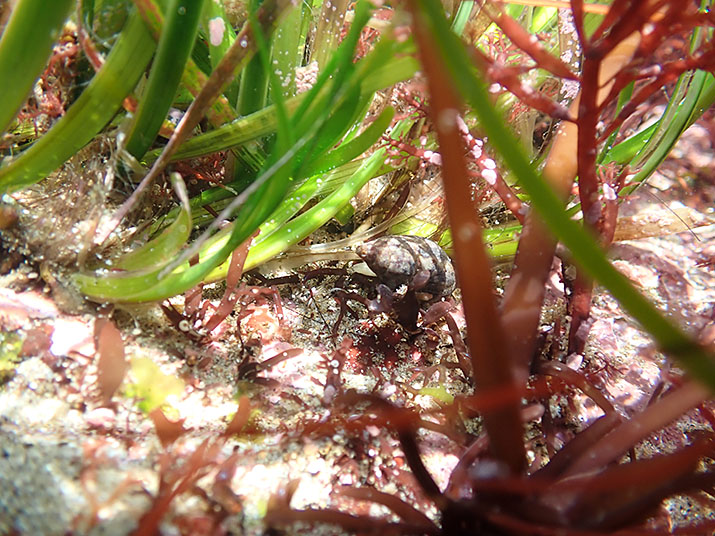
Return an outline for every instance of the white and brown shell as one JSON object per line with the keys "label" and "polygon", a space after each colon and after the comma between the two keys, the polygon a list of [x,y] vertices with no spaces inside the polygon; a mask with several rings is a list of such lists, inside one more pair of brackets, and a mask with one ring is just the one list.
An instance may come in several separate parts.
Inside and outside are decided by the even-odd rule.
{"label": "white and brown shell", "polygon": [[453,292],[456,286],[456,277],[454,268],[449,257],[439,245],[428,239],[416,236],[395,235],[378,238],[357,247],[356,252],[383,283],[394,290],[403,285],[410,286],[419,272],[427,272],[429,276],[426,283],[417,290],[431,294],[436,297],[447,296]]}

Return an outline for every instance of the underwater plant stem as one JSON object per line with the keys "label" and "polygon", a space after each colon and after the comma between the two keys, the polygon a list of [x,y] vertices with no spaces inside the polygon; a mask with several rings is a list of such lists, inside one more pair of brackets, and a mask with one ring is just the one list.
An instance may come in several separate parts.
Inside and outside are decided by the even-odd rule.
{"label": "underwater plant stem", "polygon": [[[607,55],[603,56],[602,46],[581,42],[584,53],[580,97],[578,110],[577,129],[578,186],[584,225],[598,236],[602,247],[607,248],[611,242],[602,231],[607,212],[604,208],[599,191],[601,183],[597,174],[598,139],[597,130],[600,109],[605,99],[609,96],[615,74],[630,61],[641,41],[640,31],[635,31],[615,46]],[[582,353],[585,347],[588,331],[586,322],[590,314],[593,291],[593,282],[579,269],[573,284],[573,292],[569,307],[571,322],[569,328],[568,353]]]}
{"label": "underwater plant stem", "polygon": [[575,262],[592,278],[607,288],[618,301],[626,312],[633,316],[655,341],[661,350],[675,359],[696,378],[715,391],[715,353],[696,341],[655,306],[620,272],[610,262],[598,242],[563,209],[562,202],[550,188],[546,187],[540,173],[536,172],[520,148],[519,143],[503,122],[503,118],[491,103],[486,82],[479,72],[474,70],[463,46],[451,32],[439,4],[423,0],[419,7],[430,19],[429,29],[438,38],[431,40],[439,49],[441,62],[448,70],[451,80],[459,89],[461,95],[471,106],[488,136],[491,144],[497,150],[531,199],[531,204],[542,216],[550,231],[572,252]]}
{"label": "underwater plant stem", "polygon": [[[434,40],[427,28],[428,22],[413,3],[409,5],[414,18],[414,30],[422,63],[427,76],[432,105],[430,109],[437,133],[443,165],[442,169],[448,214],[453,236],[456,268],[461,287],[471,354],[472,374],[477,390],[508,389],[513,388],[512,366],[494,296],[490,264],[482,239],[481,223],[471,201],[470,183],[465,157],[465,148],[458,124],[458,114],[462,105],[453,87],[442,82],[450,79],[438,54]],[[514,473],[520,473],[525,463],[525,453],[522,439],[523,429],[519,413],[518,400],[484,414],[484,421],[490,440],[491,454],[506,465]]]}
{"label": "underwater plant stem", "polygon": [[[545,289],[545,283],[551,268],[557,242],[553,237],[542,218],[533,210],[526,217],[515,259],[513,272],[505,290],[501,313],[508,328],[507,336],[518,376],[524,381],[529,374],[538,336],[538,326]],[[580,135],[579,123],[561,121],[542,173],[562,202],[566,198],[582,163],[578,143]],[[595,108],[609,93],[614,74],[629,62],[640,41],[636,32],[617,46],[603,58],[596,70],[598,78],[591,82]],[[581,114],[583,109],[581,99],[578,95],[571,104],[568,112],[572,115]],[[586,133],[595,151],[595,130]],[[583,292],[581,297],[590,303],[590,292]],[[593,167],[595,180],[595,156],[594,152]],[[576,309],[583,312],[583,306]]]}

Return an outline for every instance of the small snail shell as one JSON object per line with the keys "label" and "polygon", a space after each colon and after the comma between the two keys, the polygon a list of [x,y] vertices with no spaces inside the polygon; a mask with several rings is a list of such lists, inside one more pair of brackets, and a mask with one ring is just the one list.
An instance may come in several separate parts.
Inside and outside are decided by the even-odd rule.
{"label": "small snail shell", "polygon": [[397,235],[382,237],[360,245],[356,249],[357,253],[384,284],[394,290],[403,285],[410,286],[417,275],[420,280],[428,273],[426,283],[416,290],[432,294],[436,297],[448,296],[453,292],[456,286],[456,277],[454,268],[449,257],[439,245],[432,241],[418,236],[410,236]]}

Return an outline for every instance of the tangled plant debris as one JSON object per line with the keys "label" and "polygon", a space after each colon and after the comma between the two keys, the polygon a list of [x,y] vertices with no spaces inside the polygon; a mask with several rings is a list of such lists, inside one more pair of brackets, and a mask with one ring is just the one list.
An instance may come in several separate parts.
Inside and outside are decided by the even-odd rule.
{"label": "tangled plant debris", "polygon": [[0,8],[0,130],[0,534],[615,534],[705,534],[713,531],[715,340],[713,256],[715,23],[709,0],[683,5],[658,0],[607,2],[441,2],[426,0],[377,6],[339,1],[193,2],[181,0],[19,0]]}

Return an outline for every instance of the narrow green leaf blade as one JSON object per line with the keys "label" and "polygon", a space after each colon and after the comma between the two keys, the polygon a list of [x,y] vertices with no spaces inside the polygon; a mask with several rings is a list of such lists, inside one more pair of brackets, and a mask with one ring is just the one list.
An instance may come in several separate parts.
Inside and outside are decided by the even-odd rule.
{"label": "narrow green leaf blade", "polygon": [[[236,120],[212,131],[196,136],[186,141],[177,151],[172,160],[179,160],[208,154],[221,150],[225,150],[274,133],[277,127],[276,108],[271,105],[248,116]],[[381,64],[373,70],[369,68],[363,68],[363,63],[371,59],[369,55],[357,64],[357,72],[361,80],[361,87],[363,94],[371,93],[407,79],[414,75],[418,68],[418,64],[414,58],[407,56],[390,58],[385,64]],[[286,100],[286,108],[289,113],[295,112],[309,94],[303,93]],[[157,154],[152,151],[147,156],[147,160],[153,160]]]}
{"label": "narrow green leaf blade", "polygon": [[248,270],[263,263],[289,247],[298,243],[330,220],[364,185],[369,180],[375,176],[385,159],[385,149],[380,149],[366,160],[351,178],[333,193],[305,212],[296,217],[276,231],[267,239],[252,246],[247,257],[244,269]]}
{"label": "narrow green leaf blade", "polygon": [[60,120],[42,137],[31,146],[0,169],[0,193],[15,190],[42,180],[90,141],[114,116],[127,94],[133,89],[151,58],[155,45],[153,39],[136,11],[132,11],[120,36],[104,64],[85,90]]}
{"label": "narrow green leaf blade", "polygon": [[178,216],[175,221],[158,236],[140,248],[125,255],[115,264],[116,268],[124,270],[139,270],[151,267],[162,266],[174,258],[189,239],[191,228],[191,214],[187,206],[181,208]]}
{"label": "narrow green leaf blade", "polygon": [[144,93],[139,104],[134,121],[127,138],[126,150],[137,159],[141,158],[157,136],[174,98],[186,64],[194,44],[203,7],[204,0],[170,0],[167,6],[163,29]]}
{"label": "narrow green leaf blade", "polygon": [[349,142],[343,143],[335,149],[312,162],[305,170],[305,175],[309,176],[327,172],[344,164],[357,157],[370,148],[380,137],[385,131],[394,117],[394,108],[388,107],[358,136]]}
{"label": "narrow green leaf blade", "polygon": [[35,81],[43,69],[70,9],[75,3],[71,0],[20,0],[16,4],[0,40],[0,103],[0,135],[4,132],[27,97]]}

